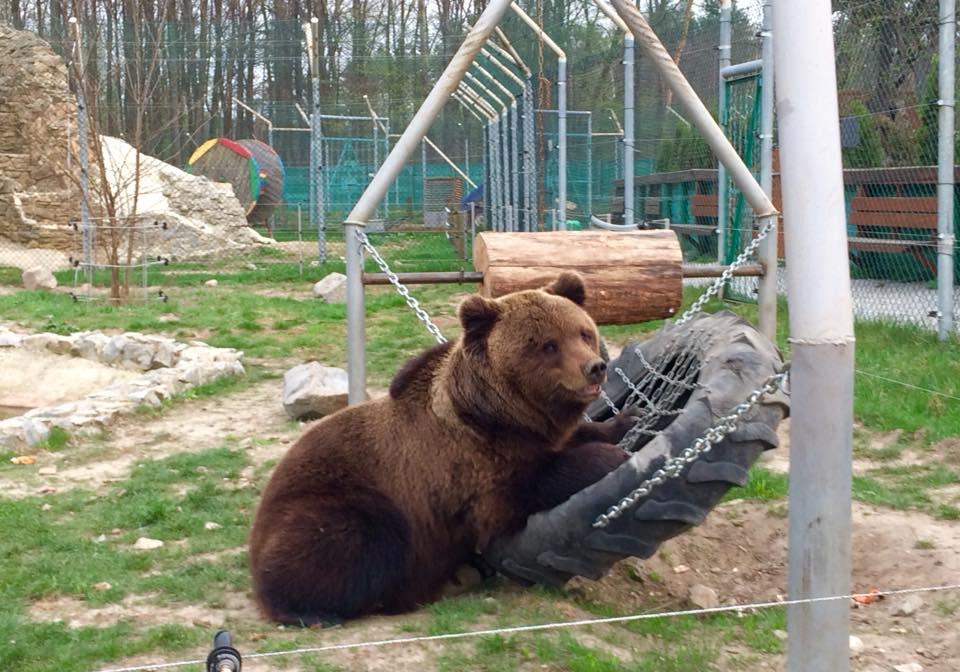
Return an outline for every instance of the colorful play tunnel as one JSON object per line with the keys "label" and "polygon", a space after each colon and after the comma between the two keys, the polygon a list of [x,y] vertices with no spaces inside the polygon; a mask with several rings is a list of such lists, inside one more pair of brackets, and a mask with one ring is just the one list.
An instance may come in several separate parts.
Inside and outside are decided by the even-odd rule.
{"label": "colorful play tunnel", "polygon": [[197,175],[202,175],[214,181],[231,183],[235,194],[244,208],[250,225],[267,224],[273,212],[283,201],[285,171],[280,157],[272,147],[265,143],[255,139],[232,140],[220,137],[207,140],[196,149],[188,160],[188,171]]}

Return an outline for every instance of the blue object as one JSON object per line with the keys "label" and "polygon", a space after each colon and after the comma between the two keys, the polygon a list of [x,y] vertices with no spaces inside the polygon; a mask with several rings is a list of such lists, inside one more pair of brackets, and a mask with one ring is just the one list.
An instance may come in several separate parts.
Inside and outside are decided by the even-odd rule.
{"label": "blue object", "polygon": [[481,184],[464,196],[461,201],[461,208],[466,209],[472,203],[478,203],[483,201],[484,197],[484,186]]}

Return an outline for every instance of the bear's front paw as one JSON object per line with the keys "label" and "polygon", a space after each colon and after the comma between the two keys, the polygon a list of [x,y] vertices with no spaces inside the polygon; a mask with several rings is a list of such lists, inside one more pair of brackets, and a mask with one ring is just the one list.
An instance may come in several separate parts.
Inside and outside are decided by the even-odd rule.
{"label": "bear's front paw", "polygon": [[630,407],[623,410],[616,416],[606,421],[609,428],[609,443],[619,443],[631,428],[642,418],[646,415],[646,411],[637,407]]}

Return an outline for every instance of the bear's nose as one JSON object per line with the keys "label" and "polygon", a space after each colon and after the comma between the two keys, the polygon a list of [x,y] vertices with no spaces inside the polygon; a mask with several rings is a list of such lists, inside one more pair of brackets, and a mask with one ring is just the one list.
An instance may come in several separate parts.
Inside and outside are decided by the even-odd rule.
{"label": "bear's nose", "polygon": [[584,374],[591,383],[600,383],[604,381],[606,372],[607,365],[603,360],[599,358],[587,363],[584,367]]}

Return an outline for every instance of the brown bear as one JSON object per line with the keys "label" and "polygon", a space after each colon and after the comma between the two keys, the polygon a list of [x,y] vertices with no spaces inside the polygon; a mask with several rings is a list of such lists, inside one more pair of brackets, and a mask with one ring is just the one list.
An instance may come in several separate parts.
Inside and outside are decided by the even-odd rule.
{"label": "brown bear", "polygon": [[552,507],[603,476],[627,458],[615,444],[633,424],[627,413],[608,423],[581,423],[584,410],[599,395],[607,367],[599,355],[599,337],[595,324],[582,307],[586,292],[581,276],[565,272],[544,289],[521,291],[493,300],[474,295],[463,301],[458,311],[464,334],[459,340],[437,346],[412,359],[395,375],[388,396],[344,409],[312,425],[278,464],[262,496],[251,533],[250,556],[255,595],[265,615],[277,621],[305,625],[328,624],[372,612],[393,613],[409,610],[434,599],[458,568],[499,536],[519,531],[530,513]]}

